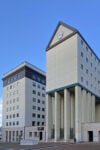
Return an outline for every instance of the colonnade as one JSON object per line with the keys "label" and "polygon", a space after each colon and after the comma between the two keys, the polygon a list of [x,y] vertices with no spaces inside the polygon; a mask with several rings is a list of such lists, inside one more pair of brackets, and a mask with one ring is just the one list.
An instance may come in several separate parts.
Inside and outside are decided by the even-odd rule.
{"label": "colonnade", "polygon": [[84,89],[79,86],[76,86],[70,89],[66,89],[66,88],[62,91],[56,91],[53,93],[51,93],[47,94],[46,99],[46,140],[48,141],[52,140],[57,141],[62,140],[66,142],[70,141],[72,139],[76,138],[77,141],[81,141],[82,140],[81,135],[81,123],[84,122],[94,122],[95,120],[95,96],[88,92]]}

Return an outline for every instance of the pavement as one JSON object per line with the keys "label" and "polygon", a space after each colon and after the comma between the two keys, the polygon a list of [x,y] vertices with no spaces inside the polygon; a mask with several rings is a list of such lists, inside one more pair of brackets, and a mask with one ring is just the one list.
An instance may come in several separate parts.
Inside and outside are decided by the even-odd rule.
{"label": "pavement", "polygon": [[18,144],[12,144],[4,143],[0,143],[0,150],[100,150],[100,143],[71,143],[73,144],[67,143],[40,143],[37,145],[26,146],[22,146]]}

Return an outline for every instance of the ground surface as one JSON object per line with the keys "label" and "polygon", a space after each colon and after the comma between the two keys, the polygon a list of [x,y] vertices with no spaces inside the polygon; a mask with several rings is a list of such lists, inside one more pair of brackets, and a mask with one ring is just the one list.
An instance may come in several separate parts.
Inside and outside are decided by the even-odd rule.
{"label": "ground surface", "polygon": [[33,146],[21,146],[17,144],[6,144],[0,143],[0,150],[100,150],[100,143],[80,143],[80,144],[78,143],[74,144],[58,143],[41,143],[37,145]]}

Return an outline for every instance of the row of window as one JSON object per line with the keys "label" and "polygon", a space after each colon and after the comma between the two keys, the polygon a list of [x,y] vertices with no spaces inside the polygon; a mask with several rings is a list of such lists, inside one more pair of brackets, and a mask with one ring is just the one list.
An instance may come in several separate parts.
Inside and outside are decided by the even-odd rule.
{"label": "row of window", "polygon": [[37,86],[36,82],[33,82],[33,87],[37,87],[39,89],[45,90],[45,87],[40,85],[39,83]]}
{"label": "row of window", "polygon": [[[46,108],[37,107],[37,109],[39,112],[41,109],[44,113],[45,109]],[[33,110],[36,110],[36,106],[34,106],[36,105],[32,106]]]}
{"label": "row of window", "polygon": [[14,103],[19,102],[19,97],[15,98],[17,99],[14,98],[9,100],[8,99],[6,103],[7,105],[10,104]]}
{"label": "row of window", "polygon": [[40,92],[38,92],[35,90],[34,90],[31,92],[35,95],[36,94],[39,96],[45,97],[45,94]]}
{"label": "row of window", "polygon": [[14,96],[19,94],[19,91],[17,90],[9,93],[7,93],[6,97],[9,97]]}
{"label": "row of window", "polygon": [[[37,118],[40,118],[44,119],[45,117],[45,115],[43,115],[37,114]],[[33,112],[32,117],[35,118],[36,116],[35,112],[34,114]]]}
{"label": "row of window", "polygon": [[9,91],[9,90],[17,88],[20,84],[20,82],[18,82],[11,85],[8,85],[7,87],[7,91]]}
{"label": "row of window", "polygon": [[15,114],[12,115],[10,114],[11,115],[6,115],[6,119],[10,119],[8,118],[12,119],[11,118],[19,117],[19,113]]}
{"label": "row of window", "polygon": [[[97,57],[95,56],[91,50],[90,51],[87,45],[86,46],[82,39],[81,38],[81,46],[84,47],[85,46],[87,52],[90,52],[91,57],[94,56],[96,62],[97,60],[98,62],[99,64],[99,61]],[[82,55],[83,55],[83,54],[82,53]]]}
{"label": "row of window", "polygon": [[[94,87],[95,90],[97,90],[96,86],[93,85],[95,84],[90,84],[91,88]],[[84,82],[84,78],[85,77],[81,76],[81,82]],[[87,80],[85,81],[87,86],[89,85],[89,82]],[[100,88],[98,91],[100,95]]]}
{"label": "row of window", "polygon": [[[97,70],[96,65],[94,68],[95,73]],[[93,67],[93,63],[91,61],[90,66]],[[86,56],[86,61],[88,64],[88,58]],[[81,56],[83,57],[83,52],[81,52]],[[100,73],[99,71],[98,73]]]}
{"label": "row of window", "polygon": [[19,109],[19,105],[15,106],[13,106],[8,108],[7,106],[6,111],[8,112],[9,111],[13,111],[14,109],[14,111]]}
{"label": "row of window", "polygon": [[45,124],[45,122],[40,122],[32,121],[32,126],[42,126],[40,125],[44,126]]}
{"label": "row of window", "polygon": [[6,122],[6,126],[12,126],[19,125],[19,121],[15,121],[17,122]]}
{"label": "row of window", "polygon": [[[40,99],[37,99],[37,103],[41,103],[42,102],[42,104],[45,104],[45,101],[43,100],[41,101]],[[33,98],[33,102],[36,102],[36,98]]]}
{"label": "row of window", "polygon": [[[89,74],[89,71],[86,67],[85,72],[86,70],[86,74]],[[84,67],[82,63],[81,66],[81,70],[84,70]],[[99,85],[100,83],[99,79],[98,81],[97,81]],[[95,78],[95,82],[97,80],[95,76],[94,80]],[[92,72],[91,75],[90,73],[91,77],[93,76]]]}

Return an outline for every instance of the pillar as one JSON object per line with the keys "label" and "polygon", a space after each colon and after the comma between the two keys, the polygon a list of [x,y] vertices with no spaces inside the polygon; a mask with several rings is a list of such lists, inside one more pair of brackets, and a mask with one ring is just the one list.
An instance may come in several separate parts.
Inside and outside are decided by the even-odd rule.
{"label": "pillar", "polygon": [[61,132],[60,130],[61,136],[61,138],[64,138],[64,100],[62,96],[61,99],[60,105],[61,103],[60,107],[61,111],[60,117],[61,115],[61,119],[60,123],[61,129],[60,128]]}
{"label": "pillar", "polygon": [[48,93],[46,96],[46,140],[47,142],[50,138],[51,140],[51,136],[52,122],[52,98]]}
{"label": "pillar", "polygon": [[75,86],[75,137],[77,142],[81,141],[81,95],[82,97],[81,92],[81,88],[79,86]]}
{"label": "pillar", "polygon": [[71,94],[71,126],[70,124],[71,128],[71,138],[74,138],[75,126],[75,103],[74,96],[75,95]]}
{"label": "pillar", "polygon": [[55,92],[55,141],[59,140],[60,138],[60,94],[57,92]]}
{"label": "pillar", "polygon": [[82,122],[86,122],[87,118],[86,115],[87,117],[87,112],[86,111],[87,105],[86,94],[86,90],[83,89],[82,92]]}
{"label": "pillar", "polygon": [[70,121],[71,123],[70,118],[70,93],[68,89],[64,89],[64,140],[65,142],[69,140],[70,138]]}
{"label": "pillar", "polygon": [[95,122],[95,97],[96,96],[92,95],[92,122]]}

